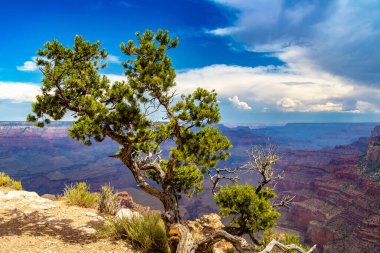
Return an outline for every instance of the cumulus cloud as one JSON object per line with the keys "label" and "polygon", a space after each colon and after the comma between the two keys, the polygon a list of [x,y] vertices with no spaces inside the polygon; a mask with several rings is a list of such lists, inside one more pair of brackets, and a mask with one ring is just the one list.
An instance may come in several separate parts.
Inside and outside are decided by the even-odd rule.
{"label": "cumulus cloud", "polygon": [[249,110],[252,109],[247,103],[239,100],[238,96],[232,96],[234,97],[229,97],[228,99],[233,105],[235,107],[239,109],[245,110]]}
{"label": "cumulus cloud", "polygon": [[[276,111],[290,111],[307,112],[314,111],[355,112],[380,112],[380,106],[377,101],[380,96],[380,90],[373,87],[365,87],[357,85],[356,83],[342,77],[333,75],[308,65],[307,61],[301,61],[291,66],[284,66],[280,67],[272,66],[247,67],[223,65],[213,65],[202,68],[183,71],[177,74],[177,91],[181,93],[189,93],[199,86],[210,90],[215,88],[220,98],[230,98],[230,102],[234,95],[240,101],[245,101],[247,104],[254,105],[254,109],[265,112]],[[283,57],[292,57],[298,54],[295,52]]]}
{"label": "cumulus cloud", "polygon": [[[220,36],[230,36],[235,40],[244,44],[248,50],[259,52],[284,52],[291,51],[293,46],[301,46],[305,49],[297,56],[308,61],[312,61],[322,69],[336,75],[343,76],[369,86],[380,86],[380,72],[378,68],[380,64],[380,25],[378,21],[380,16],[380,2],[376,0],[357,1],[353,0],[315,1],[310,0],[302,1],[290,1],[280,0],[276,1],[256,0],[212,0],[218,4],[238,10],[236,22],[227,27],[219,27],[208,32]],[[285,62],[291,65],[292,62]]]}
{"label": "cumulus cloud", "polygon": [[38,68],[36,64],[36,57],[32,57],[32,61],[25,61],[23,65],[21,66],[16,66],[17,70],[27,72],[33,72],[38,70]]}
{"label": "cumulus cloud", "polygon": [[1,82],[0,80],[0,100],[5,100],[18,103],[19,102],[30,102],[34,101],[36,96],[40,93],[40,87],[36,84],[31,83],[11,82]]}
{"label": "cumulus cloud", "polygon": [[[380,95],[380,89],[372,86],[362,86],[353,80],[332,74],[319,67],[310,59],[298,56],[304,54],[305,48],[300,46],[293,46],[290,50],[277,53],[280,59],[290,63],[284,66],[267,66],[249,67],[225,65],[212,65],[201,68],[178,71],[176,79],[177,85],[177,93],[191,94],[198,86],[210,90],[215,89],[222,104],[226,101],[232,102],[236,107],[250,109],[256,112],[275,112],[279,111],[292,112],[331,112],[380,113],[379,99]],[[111,81],[127,81],[126,77],[122,75],[106,74]]]}

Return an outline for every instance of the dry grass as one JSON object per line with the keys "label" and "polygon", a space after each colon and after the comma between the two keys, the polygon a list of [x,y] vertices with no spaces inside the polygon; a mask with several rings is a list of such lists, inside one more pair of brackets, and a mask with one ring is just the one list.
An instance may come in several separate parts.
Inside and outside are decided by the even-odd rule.
{"label": "dry grass", "polygon": [[100,213],[108,214],[111,215],[115,215],[118,209],[118,205],[117,200],[118,202],[117,196],[114,191],[111,187],[110,185],[104,185],[101,189],[101,190],[98,197],[98,209]]}
{"label": "dry grass", "polygon": [[90,207],[94,207],[96,205],[97,201],[97,194],[93,193],[90,192],[90,187],[84,182],[79,182],[74,185],[68,185],[65,187],[64,194],[63,198],[67,199],[70,204],[88,208]]}
{"label": "dry grass", "polygon": [[3,172],[0,172],[0,187],[7,187],[12,188],[16,190],[22,190],[22,185],[21,181],[15,181],[15,180],[11,178]]}
{"label": "dry grass", "polygon": [[163,222],[158,216],[154,215],[142,215],[141,217],[123,218],[122,219],[116,218],[109,218],[103,225],[98,228],[98,234],[100,238],[105,238],[124,239],[128,241],[133,245],[138,248],[145,253],[165,253],[169,252],[166,235],[165,227]]}

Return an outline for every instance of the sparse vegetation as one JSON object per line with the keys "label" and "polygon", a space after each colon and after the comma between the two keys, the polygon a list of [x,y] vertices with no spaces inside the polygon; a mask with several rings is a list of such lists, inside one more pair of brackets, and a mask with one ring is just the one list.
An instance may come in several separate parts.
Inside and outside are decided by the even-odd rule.
{"label": "sparse vegetation", "polygon": [[8,187],[12,188],[16,190],[22,190],[22,185],[21,181],[17,181],[13,179],[3,172],[0,172],[0,187]]}
{"label": "sparse vegetation", "polygon": [[74,184],[76,185],[66,185],[64,192],[64,198],[67,199],[70,204],[79,206],[84,207],[94,207],[97,201],[97,194],[93,193],[90,192],[90,187],[84,182],[78,182]]}
{"label": "sparse vegetation", "polygon": [[158,216],[154,215],[143,215],[139,217],[125,218],[109,218],[103,225],[98,228],[98,233],[99,237],[104,238],[125,239],[129,241],[132,245],[140,249],[146,253],[150,252],[159,253],[165,253],[169,252],[164,222]]}
{"label": "sparse vegetation", "polygon": [[114,191],[110,185],[104,185],[101,189],[101,190],[98,197],[98,208],[99,212],[106,214],[112,215],[116,214],[118,208],[117,197],[117,196]]}

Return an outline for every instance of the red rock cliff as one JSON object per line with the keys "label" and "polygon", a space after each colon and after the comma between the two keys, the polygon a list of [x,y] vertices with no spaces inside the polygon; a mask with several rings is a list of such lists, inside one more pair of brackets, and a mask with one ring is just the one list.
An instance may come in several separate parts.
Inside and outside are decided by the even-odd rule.
{"label": "red rock cliff", "polygon": [[372,131],[372,135],[369,142],[368,150],[366,154],[366,158],[367,160],[380,165],[380,126],[378,126]]}
{"label": "red rock cliff", "polygon": [[360,174],[359,161],[365,155],[369,160],[380,163],[380,127],[375,127],[369,142],[368,153],[363,152],[363,140],[352,145],[335,147],[337,148],[317,151],[291,151],[285,154],[281,166],[285,172],[285,180],[277,184],[277,189],[287,194],[296,194],[296,201],[284,214],[279,225],[298,231],[305,236],[306,243],[317,244],[322,253],[332,253],[343,252],[347,253],[380,252],[380,181],[366,178]]}

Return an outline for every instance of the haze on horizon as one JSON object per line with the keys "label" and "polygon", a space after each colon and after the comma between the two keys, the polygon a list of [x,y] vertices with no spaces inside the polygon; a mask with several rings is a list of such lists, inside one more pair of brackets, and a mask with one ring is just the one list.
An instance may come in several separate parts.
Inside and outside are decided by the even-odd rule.
{"label": "haze on horizon", "polygon": [[1,2],[0,17],[2,25],[2,39],[0,43],[0,121],[17,120],[23,121],[31,110],[31,103],[39,92],[42,75],[35,64],[36,50],[46,42],[57,38],[63,45],[72,46],[75,34],[83,35],[85,39],[93,42],[99,40],[109,53],[108,66],[103,72],[112,81],[125,79],[120,63],[127,59],[119,49],[120,43],[135,38],[134,32],[149,29],[155,31],[159,28],[168,29],[171,35],[178,36],[180,40],[179,47],[170,53],[177,72],[178,93],[187,93],[198,87],[217,90],[223,123],[268,124],[281,124],[291,122],[380,122],[380,2],[376,0],[359,1],[349,0],[318,1],[264,0],[204,0],[154,1],[120,0],[110,1],[102,0],[31,1],[15,0]]}

